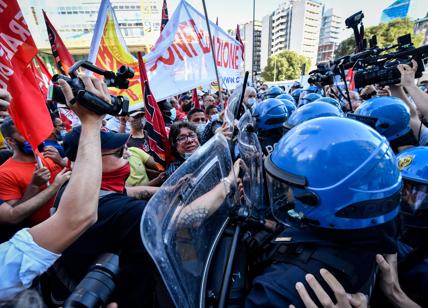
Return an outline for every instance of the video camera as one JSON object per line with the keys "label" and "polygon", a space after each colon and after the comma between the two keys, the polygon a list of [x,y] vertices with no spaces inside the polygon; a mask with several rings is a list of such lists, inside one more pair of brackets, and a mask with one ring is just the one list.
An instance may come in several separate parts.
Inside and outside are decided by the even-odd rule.
{"label": "video camera", "polygon": [[364,28],[362,24],[364,14],[360,11],[347,18],[345,22],[346,26],[354,30],[356,45],[356,53],[350,54],[335,60],[328,63],[318,64],[317,69],[309,73],[310,75],[308,82],[313,83],[317,82],[323,85],[330,85],[334,83],[334,76],[339,75],[345,80],[345,70],[353,68],[355,87],[360,88],[364,87],[368,85],[377,84],[381,86],[400,83],[401,78],[401,74],[397,67],[398,64],[407,64],[412,66],[412,60],[416,60],[418,67],[414,77],[418,78],[421,77],[424,70],[424,65],[428,58],[428,45],[417,48],[413,45],[410,34],[403,35],[397,39],[397,44],[383,48],[378,47],[376,36],[369,39],[369,48],[367,48],[367,41],[364,37]]}
{"label": "video camera", "polygon": [[[406,64],[412,66],[412,60],[416,60],[418,67],[415,74],[415,78],[421,77],[424,70],[424,63],[428,55],[428,45],[417,48],[412,43],[410,33],[397,38],[397,44],[392,46],[381,49],[377,47],[375,36],[370,40],[371,48],[356,54],[350,56],[350,62],[346,66],[353,65],[355,74],[354,76],[355,86],[358,88],[373,84],[377,84],[382,86],[396,84],[400,83],[401,78],[401,74],[397,67],[400,64]],[[392,49],[397,50],[387,53],[385,52]]]}
{"label": "video camera", "polygon": [[94,308],[107,305],[109,299],[115,288],[117,279],[119,272],[119,256],[111,253],[105,253],[98,258],[94,265],[92,265],[88,273],[77,286],[73,292],[65,302],[64,304],[64,308]]}
{"label": "video camera", "polygon": [[[77,101],[86,108],[100,115],[107,114],[122,116],[128,114],[129,102],[127,97],[111,95],[111,104],[110,104],[86,90],[82,81],[77,74],[77,70],[81,67],[100,75],[104,76],[104,81],[108,87],[115,87],[119,89],[127,89],[129,85],[129,79],[134,76],[134,72],[132,68],[125,66],[120,67],[117,73],[111,71],[107,71],[97,67],[90,62],[85,60],[77,61],[70,69],[69,74],[70,77],[57,74],[53,76],[52,80],[55,84],[60,79],[65,80],[70,86]],[[60,87],[56,85],[54,85],[49,88],[48,101],[66,104],[65,98]]]}
{"label": "video camera", "polygon": [[310,72],[309,73],[308,83],[319,83],[323,86],[331,85],[334,84],[334,77],[335,75],[328,64],[322,63],[317,65],[317,69]]}

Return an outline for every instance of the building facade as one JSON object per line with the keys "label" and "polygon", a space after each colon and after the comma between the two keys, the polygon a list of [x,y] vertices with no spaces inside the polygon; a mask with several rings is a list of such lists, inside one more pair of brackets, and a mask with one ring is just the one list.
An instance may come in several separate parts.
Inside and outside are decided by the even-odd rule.
{"label": "building facade", "polygon": [[[19,0],[24,15],[37,45],[40,50],[50,52],[50,46],[44,20],[42,13],[43,8],[69,50],[73,55],[87,55],[89,51],[89,47],[91,42],[100,4],[100,0],[65,0],[52,2],[48,0]],[[125,1],[111,0],[122,34],[128,47],[132,51],[148,51],[155,42],[159,35],[160,27],[160,11],[155,0],[129,0]]]}
{"label": "building facade", "polygon": [[428,8],[427,4],[428,4],[427,0],[397,0],[393,1],[391,0],[392,3],[382,11],[381,18],[381,23],[386,23],[394,19],[399,18],[403,18],[407,17],[411,19],[411,20],[415,20],[419,18],[423,18]]}
{"label": "building facade", "polygon": [[[261,45],[262,25],[260,21],[255,21],[254,28],[254,42],[253,39],[253,22],[249,22],[242,25],[240,25],[241,33],[241,38],[243,42],[245,47],[244,56],[244,70],[249,72],[255,76],[260,75],[261,71],[260,61],[261,59]],[[252,56],[254,51],[254,57]]]}
{"label": "building facade", "polygon": [[419,34],[423,34],[424,36],[423,46],[424,45],[428,45],[428,11],[426,15],[426,16],[422,18],[416,19],[415,22],[414,32],[416,35]]}
{"label": "building facade", "polygon": [[317,63],[324,62],[328,62],[334,58],[334,52],[338,45],[340,41],[340,37],[339,37],[342,26],[342,19],[340,15],[335,14],[333,9],[331,8],[327,10],[324,10],[321,22],[320,37],[318,50]]}
{"label": "building facade", "polygon": [[[276,10],[271,14],[271,50],[268,55],[276,54],[285,50],[292,50],[311,59],[311,67],[314,67],[317,61],[317,57],[321,23],[323,4],[315,0],[286,0],[280,4]],[[267,51],[263,50],[261,54],[265,55]],[[262,32],[269,32],[267,30]],[[269,35],[267,33],[264,37]]]}
{"label": "building facade", "polygon": [[268,61],[268,59],[272,52],[272,15],[268,15],[264,17],[263,17],[262,21],[261,40],[260,61],[260,68],[262,72],[267,65]]}

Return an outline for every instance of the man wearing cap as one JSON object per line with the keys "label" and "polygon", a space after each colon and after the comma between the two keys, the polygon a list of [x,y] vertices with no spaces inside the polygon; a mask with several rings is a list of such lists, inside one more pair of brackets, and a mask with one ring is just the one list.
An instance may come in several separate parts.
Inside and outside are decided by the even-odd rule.
{"label": "man wearing cap", "polygon": [[[87,272],[89,267],[100,254],[107,252],[113,252],[120,253],[121,271],[118,284],[118,305],[125,307],[144,307],[153,305],[153,293],[155,288],[160,281],[155,276],[154,266],[142,243],[140,235],[140,219],[146,203],[133,197],[147,191],[144,186],[126,188],[125,183],[130,173],[130,164],[123,156],[130,135],[101,130],[102,165],[102,176],[97,223],[91,228],[77,241],[63,253],[60,263],[63,269],[73,281],[77,282],[81,280]],[[64,146],[65,152],[70,161],[75,161],[80,133],[80,127],[76,127],[64,137]],[[152,191],[157,190],[153,186]]]}

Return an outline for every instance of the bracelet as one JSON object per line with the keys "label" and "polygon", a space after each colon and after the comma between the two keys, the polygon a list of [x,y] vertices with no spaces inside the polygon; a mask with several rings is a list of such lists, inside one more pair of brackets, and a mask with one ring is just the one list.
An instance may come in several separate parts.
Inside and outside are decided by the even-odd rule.
{"label": "bracelet", "polygon": [[226,177],[225,177],[221,179],[221,182],[225,185],[226,189],[226,195],[228,195],[230,193],[231,189],[231,184],[232,184],[230,180]]}

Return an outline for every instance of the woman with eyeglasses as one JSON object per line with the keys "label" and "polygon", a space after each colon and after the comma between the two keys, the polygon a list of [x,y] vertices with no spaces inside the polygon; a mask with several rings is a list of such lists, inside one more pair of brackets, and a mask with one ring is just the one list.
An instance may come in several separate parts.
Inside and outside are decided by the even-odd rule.
{"label": "woman with eyeglasses", "polygon": [[171,151],[175,158],[175,160],[171,162],[166,171],[166,176],[168,177],[192,154],[199,148],[200,144],[197,133],[197,130],[195,125],[189,122],[175,122],[171,127],[169,138],[171,145]]}

